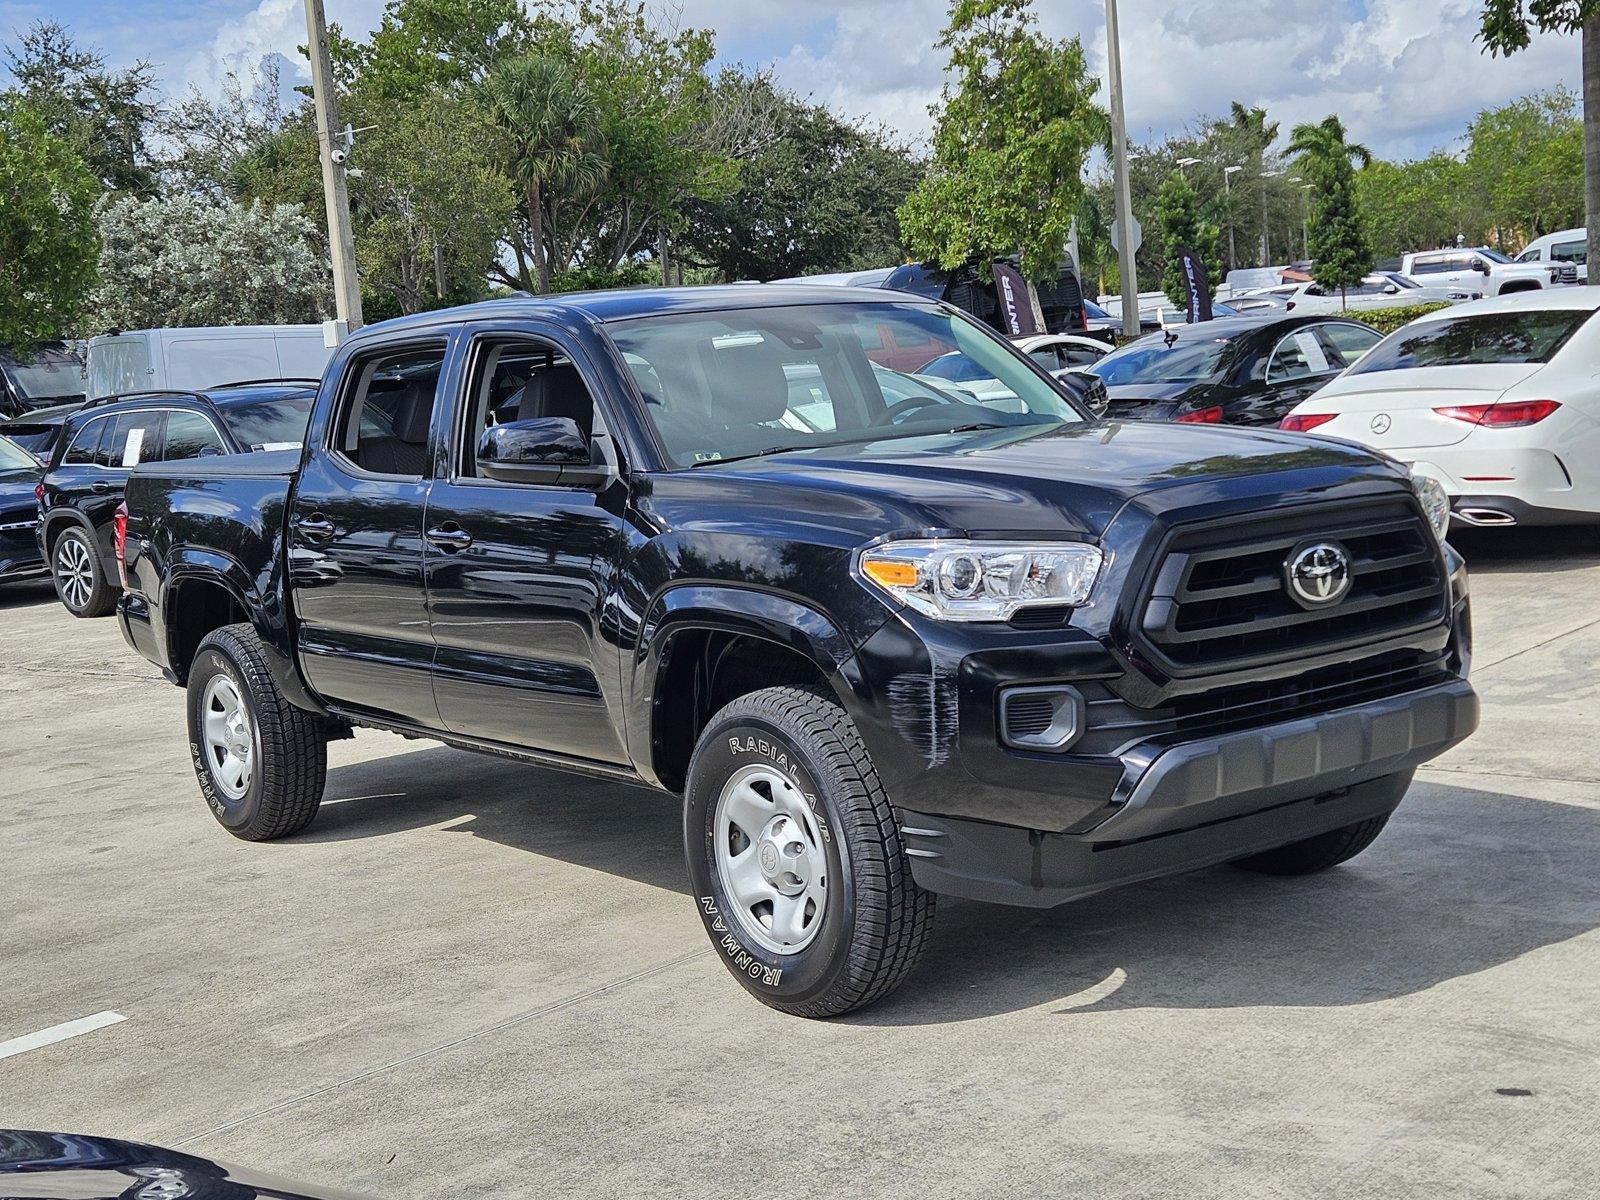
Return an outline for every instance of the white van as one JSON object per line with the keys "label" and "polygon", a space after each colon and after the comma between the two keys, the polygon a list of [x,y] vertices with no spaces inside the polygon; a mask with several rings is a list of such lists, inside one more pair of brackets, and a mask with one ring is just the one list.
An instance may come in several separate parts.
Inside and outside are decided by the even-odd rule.
{"label": "white van", "polygon": [[323,325],[307,325],[173,328],[130,331],[93,337],[88,344],[86,373],[88,398],[159,389],[198,390],[249,379],[319,379],[333,350],[325,342]]}
{"label": "white van", "polygon": [[1587,236],[1585,228],[1575,228],[1545,235],[1529,243],[1517,257],[1515,262],[1569,262],[1576,265],[1578,283],[1587,283]]}

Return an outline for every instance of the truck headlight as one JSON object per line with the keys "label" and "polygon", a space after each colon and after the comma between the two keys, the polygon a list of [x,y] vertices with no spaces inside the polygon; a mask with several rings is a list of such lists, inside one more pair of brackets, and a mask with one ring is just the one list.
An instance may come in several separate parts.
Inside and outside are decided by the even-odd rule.
{"label": "truck headlight", "polygon": [[952,621],[996,621],[1008,619],[1019,610],[1039,606],[1082,605],[1087,599],[1104,558],[1098,547],[1082,543],[1029,543],[976,541],[961,539],[891,541],[859,551],[856,561],[856,576],[919,613]]}
{"label": "truck headlight", "polygon": [[1445,540],[1449,525],[1451,512],[1451,501],[1443,485],[1433,477],[1415,472],[1412,476],[1412,483],[1436,536],[1441,542]]}

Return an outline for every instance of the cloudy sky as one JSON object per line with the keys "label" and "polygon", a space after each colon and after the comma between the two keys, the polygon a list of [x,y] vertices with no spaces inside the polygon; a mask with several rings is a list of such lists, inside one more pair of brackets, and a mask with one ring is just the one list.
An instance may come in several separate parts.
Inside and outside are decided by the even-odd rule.
{"label": "cloudy sky", "polygon": [[[1338,112],[1359,138],[1387,157],[1411,157],[1452,142],[1477,110],[1558,81],[1579,88],[1578,39],[1546,37],[1510,60],[1490,59],[1473,40],[1480,0],[1120,0],[1130,135],[1137,139],[1178,130],[1200,113],[1226,111],[1230,99],[1265,105],[1284,126]],[[872,118],[915,138],[928,132],[927,106],[938,94],[944,59],[932,46],[947,10],[947,0],[672,0],[687,22],[716,29],[722,59],[772,66],[781,81],[845,114]],[[190,84],[211,90],[228,69],[253,65],[269,51],[292,55],[305,38],[303,0],[0,0],[0,35],[9,36],[38,17],[54,16],[120,64],[142,56],[153,62],[167,92],[178,95]],[[1042,0],[1037,6],[1050,33],[1080,36],[1096,70],[1105,70],[1104,0]],[[329,16],[350,31],[369,29],[382,11],[382,0],[325,0]]]}

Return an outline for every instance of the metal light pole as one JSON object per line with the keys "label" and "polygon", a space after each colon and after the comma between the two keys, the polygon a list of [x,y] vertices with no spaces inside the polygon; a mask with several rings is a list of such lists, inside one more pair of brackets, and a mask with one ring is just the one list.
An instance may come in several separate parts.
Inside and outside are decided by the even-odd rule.
{"label": "metal light pole", "polygon": [[1266,267],[1270,266],[1270,243],[1268,227],[1267,190],[1266,179],[1281,176],[1284,172],[1280,171],[1264,171],[1260,172],[1261,184],[1261,196],[1262,228],[1261,238],[1262,266]]}
{"label": "metal light pole", "polygon": [[1231,205],[1231,175],[1244,169],[1238,165],[1224,166],[1223,172],[1225,188],[1225,206],[1227,210],[1229,258],[1230,269],[1238,267],[1238,262],[1235,241],[1234,215]]}
{"label": "metal light pole", "polygon": [[339,126],[323,0],[305,0],[308,35],[308,44],[327,219],[337,318],[352,332],[363,324],[362,302],[356,267],[347,185],[343,163],[334,158],[336,140],[342,147],[343,139]]}
{"label": "metal light pole", "polygon": [[1110,101],[1112,128],[1115,212],[1118,226],[1117,251],[1120,263],[1123,335],[1129,338],[1137,337],[1141,330],[1133,243],[1133,223],[1117,12],[1117,0],[1106,0],[1106,28]]}
{"label": "metal light pole", "polygon": [[1308,192],[1313,189],[1313,184],[1301,182],[1300,186],[1301,194],[1303,244],[1303,258],[1310,261],[1309,245]]}

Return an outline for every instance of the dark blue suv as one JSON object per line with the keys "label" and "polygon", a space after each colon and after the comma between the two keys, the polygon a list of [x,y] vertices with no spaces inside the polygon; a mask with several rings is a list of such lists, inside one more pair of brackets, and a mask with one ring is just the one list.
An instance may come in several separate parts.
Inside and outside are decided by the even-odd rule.
{"label": "dark blue suv", "polygon": [[303,439],[317,383],[311,380],[263,380],[228,384],[201,391],[158,391],[108,397],[92,401],[70,416],[54,448],[39,488],[38,545],[51,570],[58,596],[71,614],[82,617],[109,615],[119,594],[114,547],[115,520],[129,471],[137,464],[299,447]]}

